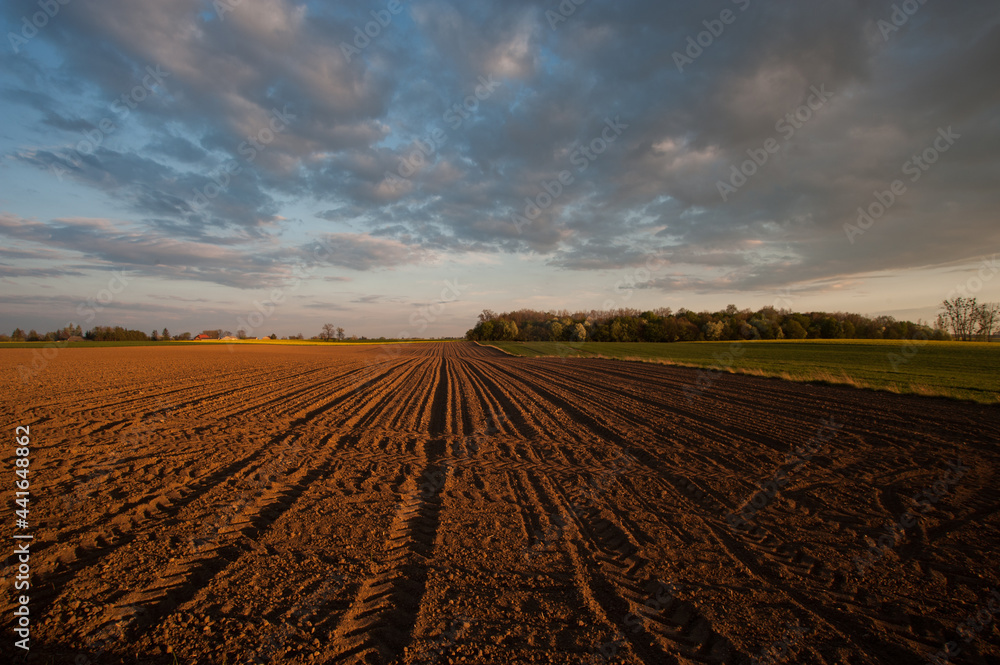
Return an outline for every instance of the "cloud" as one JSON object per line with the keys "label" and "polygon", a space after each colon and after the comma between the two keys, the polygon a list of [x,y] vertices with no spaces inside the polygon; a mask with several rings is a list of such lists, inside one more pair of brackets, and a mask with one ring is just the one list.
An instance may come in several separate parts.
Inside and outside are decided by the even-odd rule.
{"label": "cloud", "polygon": [[[201,280],[242,288],[250,288],[283,283],[292,277],[292,255],[286,252],[252,253],[209,243],[180,240],[153,233],[137,231],[124,224],[105,219],[73,218],[57,219],[47,223],[26,219],[7,213],[0,213],[0,236],[80,254],[91,262],[88,269],[106,269],[110,268],[136,270],[145,275],[184,280]],[[56,274],[75,274],[64,271]]]}
{"label": "cloud", "polygon": [[0,277],[6,278],[23,277],[55,277],[59,278],[84,276],[86,273],[76,270],[70,270],[58,268],[36,268],[16,267],[3,264],[0,264]]}
{"label": "cloud", "polygon": [[[69,216],[2,230],[6,236],[81,255],[96,265],[121,263],[163,278],[210,281],[231,286],[288,279],[289,261],[312,261],[310,241],[330,241],[326,265],[363,272],[414,266],[463,255],[529,256],[553,270],[600,271],[637,266],[651,253],[667,257],[678,275],[652,283],[661,289],[759,289],[822,279],[961,261],[998,242],[1000,89],[991,82],[1000,50],[1000,18],[989,1],[922,5],[916,17],[884,40],[876,24],[891,8],[862,2],[720,4],[590,0],[553,29],[542,5],[525,0],[409,3],[360,54],[347,58],[341,48],[370,17],[368,7],[275,0],[243,0],[221,16],[203,1],[110,0],[95,8],[80,2],[61,5],[60,13],[19,55],[3,54],[3,89],[22,113],[5,142],[8,165],[47,174],[53,191],[94,193],[80,217],[128,219],[127,227],[71,223]],[[932,144],[939,128],[953,127],[963,137],[901,195],[890,211],[852,245],[843,226],[902,174],[903,164]],[[673,58],[722,6],[734,9],[736,20],[680,72]],[[779,148],[725,201],[718,188],[771,139]],[[32,0],[14,0],[0,10],[11,30],[38,7]],[[787,122],[820,86],[833,95],[796,127]],[[107,118],[115,125],[93,149],[81,150],[81,141]],[[59,269],[11,260],[10,278]],[[143,88],[151,67],[163,71],[160,82]],[[616,118],[627,127],[610,139],[606,129]],[[500,85],[483,95],[481,79],[491,77]],[[519,230],[513,218],[538,209]],[[276,110],[290,118],[277,129]],[[554,191],[561,173],[573,178]]]}
{"label": "cloud", "polygon": [[324,250],[317,255],[322,263],[362,271],[383,268],[389,268],[418,263],[429,258],[430,254],[425,250],[408,246],[395,240],[374,237],[367,234],[357,234],[337,233],[325,235],[322,239]]}

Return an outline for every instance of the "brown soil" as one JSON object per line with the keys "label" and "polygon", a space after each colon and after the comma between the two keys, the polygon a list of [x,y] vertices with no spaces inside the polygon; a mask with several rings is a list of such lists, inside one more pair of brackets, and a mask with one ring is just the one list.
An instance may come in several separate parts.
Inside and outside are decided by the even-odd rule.
{"label": "brown soil", "polygon": [[[719,374],[695,393],[696,370],[613,361],[514,358],[468,343],[346,347],[242,346],[64,349],[28,384],[18,381],[17,364],[31,363],[31,350],[10,349],[0,354],[0,405],[6,429],[31,425],[31,662],[42,663],[482,663],[563,663],[922,662],[954,641],[962,650],[951,662],[1000,663],[997,622],[957,633],[966,617],[989,616],[990,591],[997,588],[1000,409],[949,401]],[[12,653],[13,559],[4,568],[4,653]],[[885,527],[916,515],[897,543]],[[746,524],[736,529],[726,517],[742,509]],[[938,483],[934,501],[910,499]],[[783,486],[776,493],[759,490],[776,477]],[[10,507],[3,528],[9,534],[15,518]],[[10,470],[4,496],[14,493]]]}

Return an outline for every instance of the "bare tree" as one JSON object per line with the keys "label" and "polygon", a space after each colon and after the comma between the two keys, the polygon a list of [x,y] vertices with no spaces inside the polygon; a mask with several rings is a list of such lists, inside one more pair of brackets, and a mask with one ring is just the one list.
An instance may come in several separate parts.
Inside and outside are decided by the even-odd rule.
{"label": "bare tree", "polygon": [[985,341],[989,342],[991,337],[996,331],[1000,330],[1000,303],[984,303],[977,308],[977,321],[978,325],[977,334],[983,336]]}
{"label": "bare tree", "polygon": [[343,341],[345,337],[345,329],[342,327],[337,327],[336,330],[336,334],[337,338],[339,341]]}
{"label": "bare tree", "polygon": [[942,327],[949,328],[960,341],[971,341],[978,318],[978,306],[975,298],[968,298],[959,296],[949,300],[943,301],[942,306],[944,311],[939,314],[938,320]]}
{"label": "bare tree", "polygon": [[328,323],[323,326],[320,338],[328,341],[332,340],[335,335],[336,328],[332,323]]}

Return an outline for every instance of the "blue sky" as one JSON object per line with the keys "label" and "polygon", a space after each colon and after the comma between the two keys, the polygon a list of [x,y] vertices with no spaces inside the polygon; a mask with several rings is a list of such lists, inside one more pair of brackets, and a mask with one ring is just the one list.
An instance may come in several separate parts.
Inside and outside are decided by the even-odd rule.
{"label": "blue sky", "polygon": [[995,74],[1000,57],[1000,15],[994,2],[642,2],[562,1],[304,3],[281,0],[36,2],[4,2],[0,126],[0,330],[117,324],[178,332],[236,328],[254,314],[250,335],[316,333],[327,321],[360,335],[461,335],[481,309],[724,308],[728,303],[927,318],[959,287],[983,300],[1000,300],[993,258],[1000,239],[1000,93]]}

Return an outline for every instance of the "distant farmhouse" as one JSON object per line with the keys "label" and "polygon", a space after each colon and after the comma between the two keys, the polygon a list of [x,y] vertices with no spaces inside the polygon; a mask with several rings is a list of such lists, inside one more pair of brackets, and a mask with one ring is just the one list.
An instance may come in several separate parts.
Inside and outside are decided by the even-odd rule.
{"label": "distant farmhouse", "polygon": [[192,339],[195,341],[199,341],[212,339],[209,335],[202,333],[203,334],[199,334]]}

